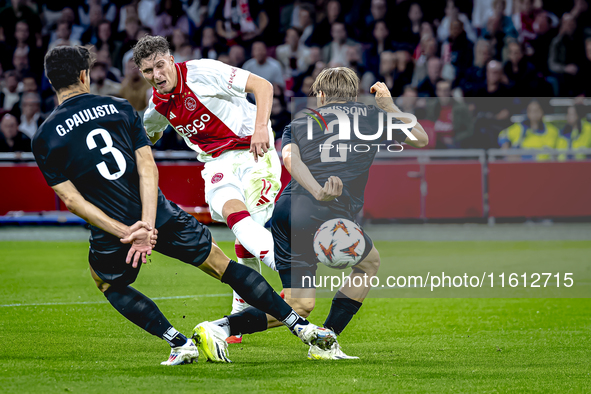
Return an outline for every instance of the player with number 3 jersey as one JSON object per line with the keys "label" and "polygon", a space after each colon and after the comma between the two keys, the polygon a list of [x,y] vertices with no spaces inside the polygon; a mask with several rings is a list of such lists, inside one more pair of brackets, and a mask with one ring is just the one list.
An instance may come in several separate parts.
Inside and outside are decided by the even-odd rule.
{"label": "player with number 3 jersey", "polygon": [[[148,136],[154,144],[170,124],[181,135],[189,147],[198,152],[198,159],[206,164],[201,174],[205,182],[205,195],[213,220],[226,222],[236,236],[235,249],[239,262],[260,272],[260,260],[275,270],[272,235],[263,227],[272,215],[275,198],[280,189],[281,164],[272,143],[273,137],[269,119],[273,96],[272,85],[267,81],[249,72],[214,60],[206,59],[175,63],[166,39],[158,36],[147,36],[139,40],[134,49],[133,59],[144,77],[153,87],[153,94],[143,118]],[[232,312],[238,312],[249,306],[235,293]],[[250,104],[245,97],[248,92],[254,94],[257,105]]]}

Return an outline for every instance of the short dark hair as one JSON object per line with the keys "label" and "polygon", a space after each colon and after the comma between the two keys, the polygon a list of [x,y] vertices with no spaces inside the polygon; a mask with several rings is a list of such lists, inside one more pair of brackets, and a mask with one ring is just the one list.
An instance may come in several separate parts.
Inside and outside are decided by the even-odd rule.
{"label": "short dark hair", "polygon": [[94,57],[88,48],[80,46],[58,46],[47,53],[44,60],[45,72],[52,85],[56,92],[79,83],[80,72],[85,70],[88,72],[94,62]]}
{"label": "short dark hair", "polygon": [[166,38],[159,36],[155,36],[147,35],[142,37],[133,48],[133,58],[134,62],[138,68],[141,68],[141,63],[143,59],[150,58],[155,55],[165,55],[170,53],[170,47],[168,42]]}

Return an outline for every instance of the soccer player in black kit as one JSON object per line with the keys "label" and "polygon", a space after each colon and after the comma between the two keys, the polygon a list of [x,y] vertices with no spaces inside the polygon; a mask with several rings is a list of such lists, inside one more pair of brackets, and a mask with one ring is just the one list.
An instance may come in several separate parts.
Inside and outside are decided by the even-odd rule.
{"label": "soccer player in black kit", "polygon": [[[318,111],[329,126],[335,120],[339,120],[338,129],[333,126],[332,133],[327,132],[312,122],[312,134],[308,134],[307,117],[295,119],[284,131],[282,143],[282,155],[286,169],[292,174],[292,179],[277,202],[271,221],[277,267],[284,287],[285,300],[303,316],[308,316],[315,306],[315,288],[304,281],[304,277],[314,277],[318,261],[312,245],[315,233],[324,222],[336,218],[344,218],[355,222],[355,216],[363,207],[365,186],[367,182],[370,168],[380,145],[382,151],[387,150],[387,145],[402,142],[415,147],[425,147],[429,138],[419,123],[405,129],[408,133],[396,128],[389,138],[386,129],[387,113],[393,114],[393,123],[412,123],[393,102],[388,87],[380,81],[372,86],[371,93],[375,93],[377,107],[356,102],[359,80],[354,71],[343,67],[322,70],[311,88],[317,99]],[[352,285],[354,277],[366,275],[370,278],[376,275],[380,264],[379,254],[368,235],[364,231],[365,251],[349,276],[351,280],[340,288],[335,295],[324,326],[333,330],[337,335],[341,333],[361,306],[371,287],[357,287]],[[351,128],[356,124],[357,129],[363,136],[375,136],[380,127],[379,116],[383,119],[381,135],[369,140],[360,138],[351,130],[350,140],[340,140],[334,134],[341,130],[340,119],[331,111],[336,111],[345,116]],[[337,342],[331,349],[321,349],[314,345],[310,346],[309,359],[343,359],[352,358],[343,353]],[[279,326],[281,322],[269,320],[269,326]],[[336,150],[340,144],[346,149]],[[361,149],[354,149],[359,144]]]}
{"label": "soccer player in black kit", "polygon": [[[292,174],[292,179],[277,201],[271,221],[271,229],[274,241],[275,259],[284,289],[285,300],[302,316],[308,317],[315,305],[316,288],[304,287],[311,281],[304,281],[304,277],[311,278],[315,276],[318,260],[313,248],[314,234],[324,222],[336,218],[343,218],[353,221],[363,205],[365,188],[371,166],[380,144],[382,150],[387,150],[386,145],[401,142],[419,148],[427,145],[429,138],[419,123],[404,128],[411,137],[402,130],[402,124],[414,122],[394,104],[387,86],[380,81],[372,86],[371,92],[375,94],[377,107],[356,102],[359,80],[355,72],[345,67],[323,69],[311,88],[317,98],[318,106],[317,112],[323,115],[326,125],[321,127],[312,122],[312,139],[308,133],[308,119],[304,117],[295,119],[285,128],[282,143],[282,155],[285,167]],[[348,284],[344,285],[336,294],[324,326],[340,334],[361,306],[371,287],[352,287],[354,277],[366,275],[370,278],[376,275],[380,264],[379,254],[368,235],[364,233],[366,248],[358,264],[353,267]],[[323,129],[338,118],[336,111],[352,126],[356,124],[359,132],[365,136],[376,135],[379,128],[379,115],[383,120],[382,136],[373,140],[361,139],[352,130],[349,141],[335,139],[338,128],[332,128],[333,132],[327,132]],[[341,350],[336,341],[330,348],[321,348],[311,343],[308,355],[309,359],[354,359]],[[392,132],[391,139],[387,140],[386,121],[388,113],[393,115],[393,123],[400,124],[401,128]],[[348,148],[338,152],[335,147],[343,142],[349,147],[359,144],[372,146],[368,152],[364,146],[359,152]],[[280,326],[281,322],[269,316],[267,328]],[[248,332],[260,331],[253,324]],[[354,114],[359,114],[356,123]]]}
{"label": "soccer player in black kit", "polygon": [[[59,105],[37,131],[32,142],[33,153],[46,180],[70,211],[84,219],[91,225],[89,260],[92,277],[111,305],[126,318],[146,331],[167,341],[172,349],[169,359],[162,365],[176,365],[197,362],[198,348],[209,361],[228,363],[226,337],[247,332],[253,327],[267,326],[267,313],[281,321],[306,344],[314,344],[329,348],[337,339],[332,331],[309,323],[284,302],[259,273],[230,259],[213,243],[209,230],[193,217],[165,198],[158,187],[158,172],[141,118],[126,100],[89,94],[90,88],[89,71],[93,60],[88,48],[61,46],[49,51],[45,58],[46,74],[58,96]],[[217,322],[204,322],[196,326],[191,340],[173,328],[152,300],[130,286],[135,281],[140,269],[152,249],[198,268],[229,285],[253,307]]]}

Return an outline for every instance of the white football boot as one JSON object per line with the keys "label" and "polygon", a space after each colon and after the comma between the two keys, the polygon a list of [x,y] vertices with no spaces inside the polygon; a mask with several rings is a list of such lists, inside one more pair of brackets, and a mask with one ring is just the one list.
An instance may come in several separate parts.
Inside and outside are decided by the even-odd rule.
{"label": "white football boot", "polygon": [[226,341],[227,336],[225,331],[218,326],[207,321],[198,324],[194,329],[194,332],[192,337],[203,354],[207,359],[207,361],[214,362],[229,363],[231,362],[228,357],[228,345]]}
{"label": "white football boot", "polygon": [[321,349],[330,349],[336,341],[337,336],[332,330],[309,323],[310,324],[303,326],[297,324],[294,328],[294,332],[305,344],[309,345],[313,345]]}
{"label": "white football boot", "polygon": [[188,364],[195,363],[198,361],[199,354],[198,349],[191,339],[188,339],[184,345],[171,348],[171,353],[167,361],[161,362],[161,365],[167,365],[167,366]]}
{"label": "white football boot", "polygon": [[308,359],[313,360],[332,360],[355,359],[359,359],[359,357],[351,356],[346,355],[340,348],[340,346],[337,341],[330,349],[326,350],[321,349],[317,346],[311,345],[308,354]]}

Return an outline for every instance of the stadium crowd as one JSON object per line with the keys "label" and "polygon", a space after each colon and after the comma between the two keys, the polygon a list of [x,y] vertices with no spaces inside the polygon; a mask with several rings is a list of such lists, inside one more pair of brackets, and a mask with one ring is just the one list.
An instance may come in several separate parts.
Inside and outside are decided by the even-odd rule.
{"label": "stadium crowd", "polygon": [[[0,1],[0,152],[29,151],[31,138],[46,116],[57,104],[56,97],[43,73],[43,58],[48,49],[61,45],[91,45],[97,60],[91,70],[91,93],[125,98],[141,113],[147,106],[152,90],[133,63],[131,49],[144,34],[168,36],[176,62],[210,57],[243,68],[269,80],[274,86],[274,100],[271,120],[278,140],[291,117],[289,101],[293,97],[306,97],[316,76],[326,67],[345,66],[355,70],[361,81],[359,95],[367,94],[374,81],[384,81],[403,110],[415,114],[430,135],[430,148],[591,148],[591,124],[586,119],[588,110],[582,105],[584,97],[591,97],[591,78],[584,77],[591,67],[591,11],[587,0],[451,0],[447,1],[417,0],[132,0],[70,0],[55,2],[28,0]],[[555,111],[547,97],[576,97],[571,106],[563,109],[566,121],[551,123],[543,117]],[[155,148],[165,150],[188,150],[181,137],[170,128]],[[512,116],[517,114],[525,115],[517,123]]]}

